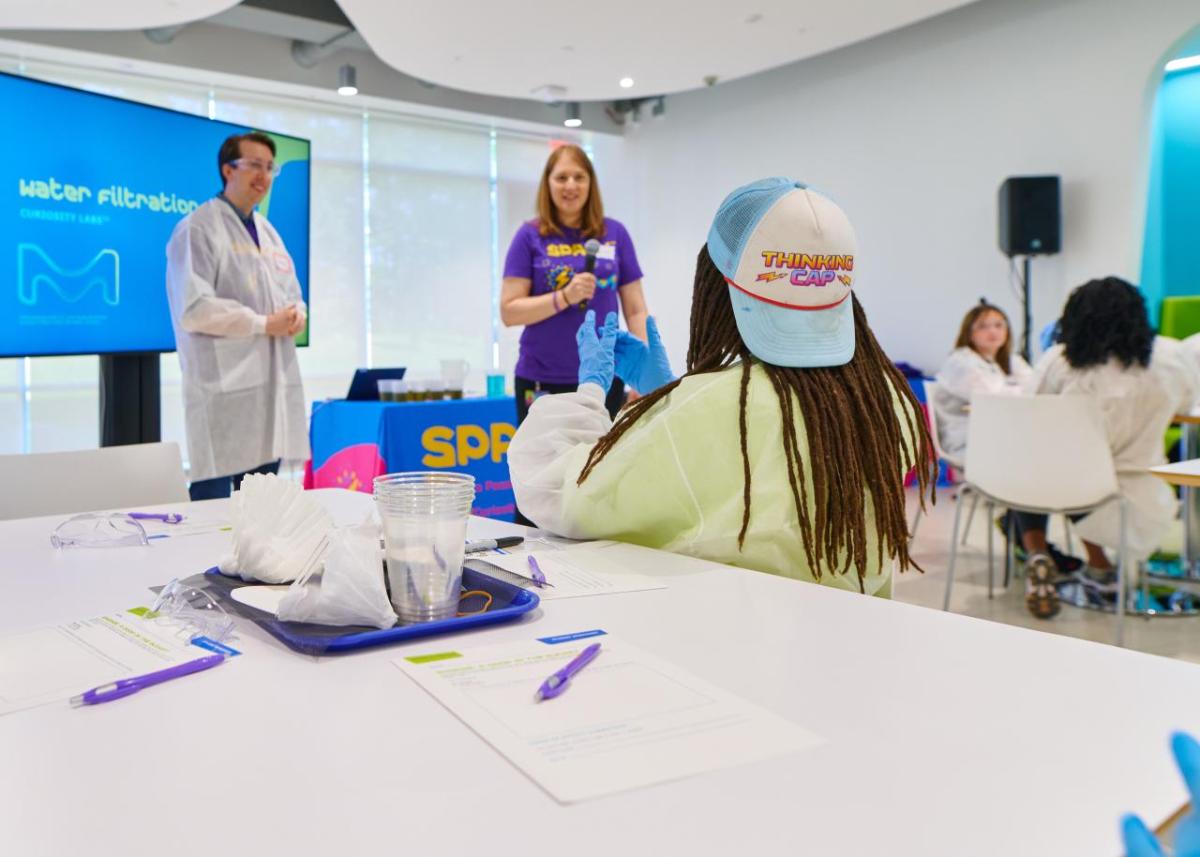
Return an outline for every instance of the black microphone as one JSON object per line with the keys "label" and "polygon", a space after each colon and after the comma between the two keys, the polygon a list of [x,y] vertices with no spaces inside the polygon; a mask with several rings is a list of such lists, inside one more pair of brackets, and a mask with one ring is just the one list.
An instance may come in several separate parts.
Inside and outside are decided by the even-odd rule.
{"label": "black microphone", "polygon": [[[600,247],[600,243],[597,239],[593,238],[587,241],[584,247],[585,251],[585,256],[584,273],[593,273],[596,261],[596,257]],[[585,299],[579,302],[578,306],[581,311],[586,310],[587,300]]]}

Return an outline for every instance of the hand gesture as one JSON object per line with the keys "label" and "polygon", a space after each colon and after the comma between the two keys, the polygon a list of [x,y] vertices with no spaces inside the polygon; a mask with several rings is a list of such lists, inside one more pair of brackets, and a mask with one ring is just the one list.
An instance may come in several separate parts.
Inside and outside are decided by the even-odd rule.
{"label": "hand gesture", "polygon": [[576,305],[583,301],[589,300],[594,296],[596,289],[596,280],[594,274],[588,273],[577,273],[563,290],[565,300],[569,304]]}
{"label": "hand gesture", "polygon": [[654,318],[648,316],[646,326],[649,345],[625,331],[619,331],[617,335],[614,364],[615,374],[625,382],[644,395],[674,380],[667,354]]}
{"label": "hand gesture", "polygon": [[590,383],[597,384],[607,393],[612,384],[614,369],[614,349],[617,336],[617,320],[616,313],[608,313],[599,336],[596,331],[594,310],[588,310],[576,336],[580,362],[578,377],[579,384]]}

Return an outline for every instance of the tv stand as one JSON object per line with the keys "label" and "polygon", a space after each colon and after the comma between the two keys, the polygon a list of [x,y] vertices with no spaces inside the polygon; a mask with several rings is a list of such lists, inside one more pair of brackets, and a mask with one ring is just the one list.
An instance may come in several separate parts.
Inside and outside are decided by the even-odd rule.
{"label": "tv stand", "polygon": [[161,441],[160,356],[158,352],[143,353],[100,354],[100,368],[99,409],[101,446],[112,446]]}

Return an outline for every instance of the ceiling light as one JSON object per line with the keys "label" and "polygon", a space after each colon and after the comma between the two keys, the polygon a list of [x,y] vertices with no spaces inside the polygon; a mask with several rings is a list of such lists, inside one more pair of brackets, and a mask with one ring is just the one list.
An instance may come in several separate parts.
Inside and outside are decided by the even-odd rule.
{"label": "ceiling light", "polygon": [[578,102],[568,102],[566,105],[566,117],[563,123],[566,127],[575,128],[582,126],[582,120],[580,116],[580,107]]}
{"label": "ceiling light", "polygon": [[356,82],[356,70],[354,66],[349,64],[345,64],[340,67],[338,75],[338,86],[337,91],[339,95],[346,96],[353,96],[357,94],[358,90]]}
{"label": "ceiling light", "polygon": [[1175,59],[1166,63],[1164,70],[1167,72],[1179,71],[1197,67],[1200,67],[1200,55],[1195,55],[1186,57]]}
{"label": "ceiling light", "polygon": [[629,88],[633,87],[634,83],[633,78],[629,77],[622,77],[619,82],[619,86],[623,88]]}

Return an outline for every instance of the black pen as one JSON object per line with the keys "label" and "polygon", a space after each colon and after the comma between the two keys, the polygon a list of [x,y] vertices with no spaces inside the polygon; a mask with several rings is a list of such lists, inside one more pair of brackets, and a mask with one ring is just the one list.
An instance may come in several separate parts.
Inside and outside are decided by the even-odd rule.
{"label": "black pen", "polygon": [[524,541],[523,537],[517,536],[511,536],[509,537],[501,537],[494,539],[486,539],[466,542],[465,553],[474,553],[504,548],[513,547],[520,544]]}

